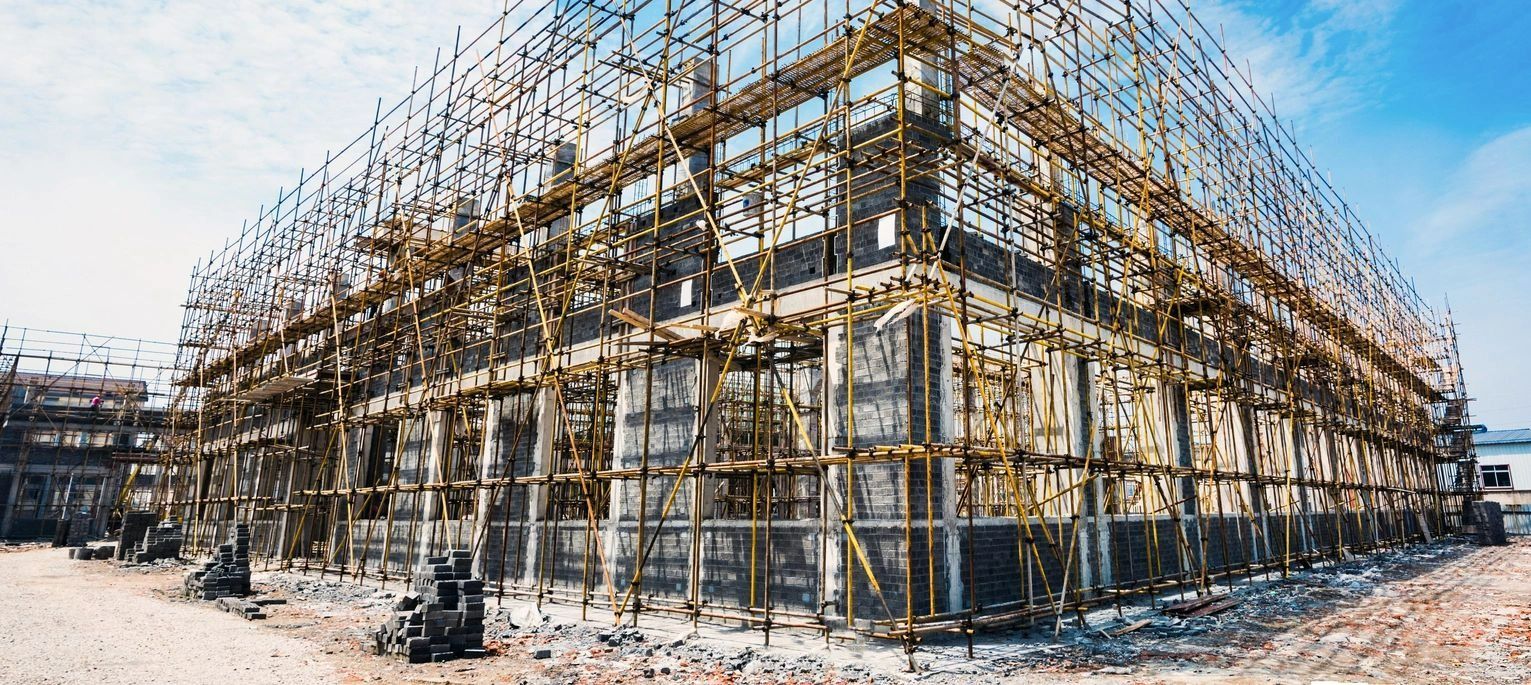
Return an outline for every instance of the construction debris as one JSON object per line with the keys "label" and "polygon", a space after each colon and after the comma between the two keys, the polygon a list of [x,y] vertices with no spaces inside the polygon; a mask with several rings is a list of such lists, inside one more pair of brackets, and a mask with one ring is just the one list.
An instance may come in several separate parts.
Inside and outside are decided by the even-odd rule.
{"label": "construction debris", "polygon": [[113,558],[117,546],[109,545],[95,547],[85,546],[68,548],[68,554],[71,559],[82,560],[107,560]]}
{"label": "construction debris", "polygon": [[1209,595],[1196,599],[1180,602],[1164,607],[1161,611],[1166,614],[1188,618],[1196,618],[1213,614],[1229,609],[1238,604],[1239,600],[1228,595]]}
{"label": "construction debris", "polygon": [[1106,631],[1111,637],[1119,637],[1133,632],[1152,624],[1151,619],[1143,619],[1128,624],[1119,628]]}

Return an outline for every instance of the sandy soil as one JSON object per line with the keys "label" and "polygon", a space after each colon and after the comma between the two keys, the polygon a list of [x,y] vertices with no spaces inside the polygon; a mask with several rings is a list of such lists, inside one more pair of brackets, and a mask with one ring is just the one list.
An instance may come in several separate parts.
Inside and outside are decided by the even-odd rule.
{"label": "sandy soil", "polygon": [[[1050,628],[981,635],[974,660],[966,658],[966,642],[932,639],[916,654],[924,672],[909,674],[897,645],[829,643],[805,633],[773,632],[771,649],[762,647],[760,633],[703,624],[694,636],[688,623],[647,619],[638,631],[579,621],[578,609],[556,608],[540,616],[509,604],[485,631],[492,658],[412,666],[368,653],[368,631],[388,614],[392,591],[293,574],[258,572],[254,580],[261,596],[290,602],[268,608],[269,620],[251,622],[175,596],[183,569],[132,567],[69,560],[62,550],[42,549],[0,553],[0,683],[363,683],[809,682],[942,683],[996,682],[1241,683],[1510,683],[1531,682],[1531,539],[1518,539],[1508,547],[1484,548],[1448,543],[1393,552],[1266,582],[1259,577],[1219,589],[1243,601],[1228,611],[1188,621],[1165,616],[1149,604],[1091,611],[1085,627],[1070,621],[1057,643]],[[1152,624],[1122,637],[1104,638],[1100,631],[1145,618]],[[553,650],[552,659],[532,658],[540,647]]]}

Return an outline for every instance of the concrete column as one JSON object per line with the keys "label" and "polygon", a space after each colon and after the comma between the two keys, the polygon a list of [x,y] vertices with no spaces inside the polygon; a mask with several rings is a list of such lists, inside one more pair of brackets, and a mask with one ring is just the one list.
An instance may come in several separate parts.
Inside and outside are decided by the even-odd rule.
{"label": "concrete column", "polygon": [[[573,141],[555,144],[548,152],[549,162],[544,179],[544,185],[551,188],[569,180],[577,159],[578,143]],[[557,235],[567,230],[569,221],[568,216],[561,216],[550,221],[547,226],[534,229],[529,232],[530,240],[523,236],[519,245],[525,249],[544,243],[551,236]]]}
{"label": "concrete column", "polygon": [[[694,460],[694,465],[702,465],[715,460],[721,428],[719,412],[706,412],[713,389],[719,383],[723,360],[716,356],[710,355],[697,362],[698,366],[697,373],[695,429],[699,438],[697,446],[698,452]],[[713,488],[704,486],[708,479],[704,478],[702,492],[694,493],[694,503],[703,513],[703,518],[709,518],[713,503]]]}
{"label": "concrete column", "polygon": [[[1251,560],[1264,560],[1273,558],[1265,485],[1256,481],[1249,482],[1249,508],[1255,519],[1254,524],[1259,527],[1258,533],[1252,536],[1250,547]],[[1235,406],[1234,416],[1238,424],[1238,432],[1240,447],[1240,453],[1248,466],[1248,472],[1257,477],[1263,476],[1263,466],[1260,461],[1259,440],[1256,430],[1257,419],[1254,409],[1246,404],[1240,403]]]}
{"label": "concrete column", "polygon": [[[1094,378],[1091,363],[1067,351],[1049,350],[1043,353],[1045,365],[1032,371],[1031,385],[1036,398],[1033,403],[1034,435],[1039,450],[1048,453],[1099,456],[1103,440],[1094,429]],[[1079,574],[1068,581],[1070,588],[1111,583],[1109,527],[1106,523],[1103,484],[1097,481],[1080,486],[1080,492],[1060,498],[1061,504],[1067,508],[1061,514],[1073,517],[1074,559]],[[1071,542],[1067,538],[1058,540],[1058,559],[1067,559]],[[1072,472],[1076,483],[1089,475],[1077,469]]]}
{"label": "concrete column", "polygon": [[[504,470],[503,452],[499,448],[500,426],[505,404],[504,398],[493,398],[487,404],[481,445],[476,471],[480,479],[511,475]],[[487,487],[478,487],[475,494],[475,511],[470,546],[473,551],[473,566],[475,577],[487,578],[488,559],[486,549],[490,534],[490,523],[494,493],[505,491]]]}
{"label": "concrete column", "polygon": [[549,183],[556,183],[564,181],[566,176],[572,169],[577,157],[578,143],[571,141],[558,144],[551,150],[551,158],[546,179]]}
{"label": "concrete column", "polygon": [[[842,517],[845,513],[838,508],[837,503],[845,503],[850,495],[846,492],[845,467],[838,465],[826,466],[824,481],[821,485],[822,557],[820,602],[825,608],[826,619],[836,615],[844,617],[847,570],[845,566],[846,542],[844,538]],[[844,396],[844,386],[835,376],[843,373],[845,361],[843,326],[832,326],[825,337],[824,368],[821,381],[822,408],[818,450],[820,454],[830,454],[834,447],[844,445],[843,427],[844,415],[840,402]],[[834,611],[827,610],[830,605],[834,606]]]}
{"label": "concrete column", "polygon": [[[1179,531],[1183,537],[1179,549],[1182,568],[1188,572],[1201,567],[1205,559],[1205,547],[1202,539],[1199,519],[1200,509],[1195,476],[1186,475],[1175,478],[1175,487],[1171,495],[1179,500],[1177,508]],[[1185,468],[1196,467],[1191,428],[1189,405],[1189,394],[1184,383],[1173,382],[1160,385],[1164,398],[1169,437],[1174,465]]]}
{"label": "concrete column", "polygon": [[[686,84],[687,99],[690,103],[689,112],[694,113],[703,111],[712,105],[716,74],[716,64],[712,59],[690,61],[687,65],[690,69]],[[704,195],[709,192],[709,172],[711,168],[713,155],[711,150],[703,150],[695,152],[687,157],[687,170],[691,174]],[[686,193],[691,191],[688,182],[685,186]]]}
{"label": "concrete column", "polygon": [[[931,90],[921,85],[950,90],[946,71],[922,61],[907,57],[904,64],[899,64],[899,71],[920,82],[920,84],[909,83],[906,98],[906,110],[914,115],[934,119],[941,114],[941,100],[945,95]],[[918,4],[920,8],[932,13],[939,13],[942,7],[934,0],[919,0]]]}
{"label": "concrete column", "polygon": [[[1344,533],[1344,527],[1350,517],[1343,511],[1343,503],[1348,503],[1349,493],[1338,488],[1331,488],[1331,509],[1334,513],[1334,537],[1336,545],[1342,546],[1352,545],[1356,542]],[[1328,454],[1330,465],[1329,480],[1336,482],[1342,482],[1348,477],[1343,466],[1341,452],[1349,446],[1344,444],[1347,439],[1332,429],[1326,432]],[[1343,557],[1349,555],[1344,549],[1339,549],[1338,554]]]}
{"label": "concrete column", "polygon": [[[1114,584],[1114,574],[1112,566],[1110,518],[1107,514],[1106,481],[1095,477],[1085,486],[1080,498],[1079,524],[1080,548],[1079,554],[1081,590],[1095,586],[1108,586]],[[1095,377],[1099,365],[1081,358],[1068,357],[1064,362],[1066,368],[1071,368],[1072,377],[1069,381],[1074,393],[1071,403],[1075,408],[1073,454],[1089,455],[1092,461],[1101,459],[1104,453],[1104,433],[1101,429],[1096,413],[1098,406]],[[1090,477],[1090,473],[1081,473],[1079,477]]]}
{"label": "concrete column", "polygon": [[[957,463],[955,459],[943,459],[938,462],[941,491],[941,507],[937,514],[942,524],[946,570],[948,611],[967,607],[966,577],[963,572],[962,542],[967,533],[966,520],[958,515],[959,496],[956,475]],[[937,426],[939,441],[952,441],[955,435],[954,378],[954,349],[947,341],[937,351],[939,355],[937,367],[939,373],[932,373],[945,391],[941,396]],[[944,340],[953,324],[953,318],[941,315],[937,319],[940,327],[939,338]]]}
{"label": "concrete column", "polygon": [[[1287,424],[1287,433],[1291,458],[1291,476],[1295,481],[1309,477],[1309,469],[1306,463],[1307,458],[1306,447],[1306,431],[1302,422],[1297,417],[1289,417],[1282,420]],[[1309,517],[1311,512],[1308,487],[1304,485],[1296,485],[1296,490],[1298,511],[1290,513],[1298,522],[1297,528],[1300,550],[1304,552],[1311,550],[1314,545]]]}
{"label": "concrete column", "polygon": [[[1358,467],[1357,480],[1364,485],[1375,485],[1378,480],[1373,463],[1376,448],[1363,439],[1353,438],[1354,443],[1359,455],[1357,459]],[[1369,523],[1372,533],[1368,542],[1373,542],[1378,536],[1380,531],[1374,491],[1362,489],[1358,492],[1365,508],[1365,518]]]}
{"label": "concrete column", "polygon": [[0,515],[0,538],[9,537],[11,534],[22,484],[25,474],[20,465],[25,463],[24,453],[28,448],[24,445],[21,449],[24,457],[17,459],[17,465],[12,467],[8,499],[3,511]]}
{"label": "concrete column", "polygon": [[[693,465],[699,468],[716,459],[719,434],[721,428],[719,412],[707,412],[712,391],[719,381],[723,360],[714,355],[704,355],[697,363],[695,396],[696,402],[695,429],[697,437]],[[693,487],[691,524],[699,527],[693,533],[690,553],[692,558],[688,575],[689,591],[692,596],[700,596],[703,581],[702,572],[706,567],[706,545],[700,543],[702,536],[700,524],[711,517],[715,498],[714,477],[708,476],[695,477],[687,476]]]}
{"label": "concrete column", "polygon": [[[429,410],[426,420],[426,448],[422,456],[424,466],[422,482],[429,483],[439,482],[444,479],[450,444],[452,424],[452,413],[447,410]],[[441,492],[428,491],[421,497],[420,530],[416,553],[416,565],[422,565],[436,544],[443,514]]]}
{"label": "concrete column", "polygon": [[[534,474],[541,475],[552,473],[554,469],[554,445],[557,435],[566,429],[557,410],[557,399],[552,388],[545,387],[537,390],[535,399],[537,428],[533,450]],[[528,499],[527,534],[523,559],[522,579],[527,582],[535,582],[538,574],[538,562],[541,552],[543,526],[537,525],[548,517],[547,502],[549,484],[535,484],[527,487],[526,495]],[[620,420],[617,425],[617,431],[622,430]],[[613,500],[617,499],[614,485]]]}
{"label": "concrete column", "polygon": [[91,520],[91,534],[97,536],[105,536],[109,510],[120,487],[115,487],[120,479],[119,475],[121,468],[127,468],[124,464],[119,468],[113,468],[108,461],[108,466],[99,476],[99,483],[93,510],[94,515]]}

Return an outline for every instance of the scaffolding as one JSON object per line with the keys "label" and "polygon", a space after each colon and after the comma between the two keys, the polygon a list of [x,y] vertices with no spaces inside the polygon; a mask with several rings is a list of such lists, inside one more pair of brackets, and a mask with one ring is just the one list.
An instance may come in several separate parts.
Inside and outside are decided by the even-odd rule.
{"label": "scaffolding", "polygon": [[1453,327],[1424,301],[1292,139],[1207,27],[1173,0],[1003,3],[957,0],[513,2],[478,36],[464,36],[361,135],[295,184],[192,273],[160,507],[188,521],[188,545],[212,547],[234,522],[251,524],[257,549],[274,567],[407,581],[417,560],[445,548],[466,548],[500,597],[573,603],[618,622],[657,613],[776,629],[852,632],[915,642],[925,633],[1064,619],[1088,605],[1214,586],[1453,530],[1474,486],[1470,424]]}
{"label": "scaffolding", "polygon": [[0,327],[0,538],[25,539],[51,536],[62,519],[72,522],[74,536],[102,535],[115,526],[123,511],[149,509],[162,460],[171,382],[178,375],[172,368],[176,353],[174,344],[108,336],[6,326]]}

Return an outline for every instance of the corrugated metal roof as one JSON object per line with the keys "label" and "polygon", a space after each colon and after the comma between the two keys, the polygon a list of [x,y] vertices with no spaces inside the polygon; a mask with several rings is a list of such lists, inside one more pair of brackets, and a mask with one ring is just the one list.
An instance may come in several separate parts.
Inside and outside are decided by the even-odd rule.
{"label": "corrugated metal roof", "polygon": [[1531,428],[1524,428],[1520,429],[1514,429],[1487,431],[1473,435],[1474,444],[1516,443],[1523,442],[1531,442]]}

